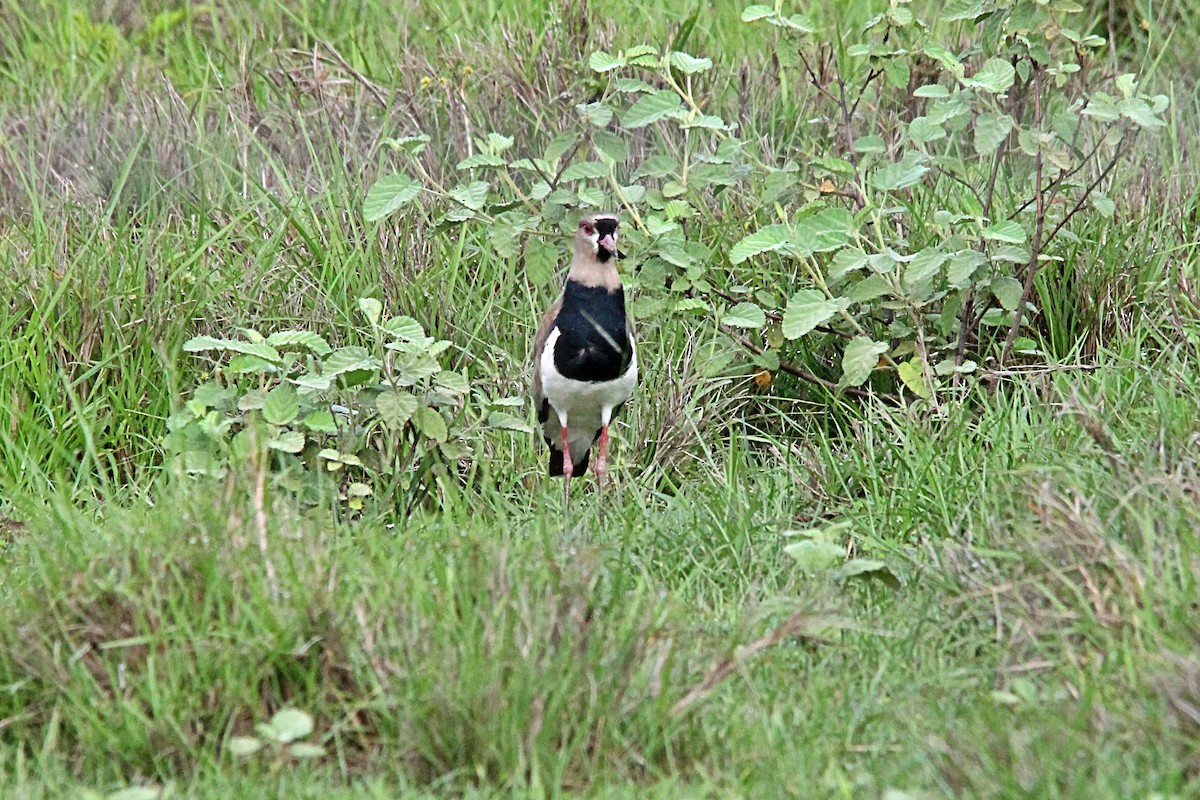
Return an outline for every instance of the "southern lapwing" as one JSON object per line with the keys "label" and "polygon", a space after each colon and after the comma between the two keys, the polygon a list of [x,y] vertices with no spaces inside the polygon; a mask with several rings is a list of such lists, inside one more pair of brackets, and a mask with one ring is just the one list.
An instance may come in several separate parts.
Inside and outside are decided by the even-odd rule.
{"label": "southern lapwing", "polygon": [[618,218],[615,214],[595,213],[581,218],[576,232],[574,254],[560,298],[547,310],[535,337],[533,393],[539,421],[550,450],[549,475],[564,477],[564,514],[569,503],[570,478],[586,473],[591,446],[598,440],[599,448],[595,464],[598,488],[603,492],[609,424],[613,416],[632,395],[637,379],[636,351],[633,330],[626,313],[623,290],[616,267]]}

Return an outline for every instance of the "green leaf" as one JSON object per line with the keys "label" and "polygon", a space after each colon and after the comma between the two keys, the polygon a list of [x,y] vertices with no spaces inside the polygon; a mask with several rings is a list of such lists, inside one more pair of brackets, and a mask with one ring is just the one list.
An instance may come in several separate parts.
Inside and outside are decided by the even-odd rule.
{"label": "green leaf", "polygon": [[950,93],[946,87],[939,84],[932,84],[918,87],[913,93],[915,97],[939,99],[948,97]]}
{"label": "green leaf", "polygon": [[886,151],[887,147],[882,137],[877,135],[870,135],[857,138],[854,144],[854,151],[861,154],[876,153],[882,153]]}
{"label": "green leaf", "polygon": [[846,246],[852,241],[856,229],[853,215],[845,209],[835,207],[823,209],[797,222],[789,236],[789,240],[807,252],[824,252]]}
{"label": "green leaf", "polygon": [[920,182],[921,178],[929,171],[929,167],[925,165],[923,155],[915,151],[910,151],[898,162],[885,165],[874,170],[870,178],[871,185],[875,188],[882,191],[895,191],[910,187]]}
{"label": "green leaf", "polygon": [[337,349],[327,357],[322,365],[322,375],[327,378],[337,376],[355,370],[379,368],[380,364],[379,360],[373,357],[364,347],[354,346]]}
{"label": "green leaf", "polygon": [[380,418],[391,430],[397,430],[403,427],[412,417],[418,406],[417,398],[409,394],[390,390],[382,393],[376,398],[376,407],[379,412]]}
{"label": "green leaf", "polygon": [[1015,278],[1007,276],[993,278],[990,283],[990,289],[1003,309],[1014,312],[1020,303],[1023,292],[1023,285]]}
{"label": "green leaf", "polygon": [[975,74],[968,78],[963,78],[961,81],[964,86],[991,93],[1001,93],[1007,90],[1013,85],[1015,78],[1015,70],[1012,64],[1000,58],[992,58],[987,61]]}
{"label": "green leaf", "polygon": [[448,370],[443,370],[436,375],[434,379],[435,385],[449,393],[458,395],[465,394],[470,390],[470,385],[466,377],[459,372]]}
{"label": "green leaf", "polygon": [[858,386],[864,383],[878,364],[879,356],[886,352],[888,348],[887,344],[874,341],[865,336],[860,335],[855,337],[847,344],[842,361],[843,376],[839,384],[843,386]]}
{"label": "green leaf", "polygon": [[384,331],[394,338],[411,342],[421,342],[425,340],[425,333],[419,322],[409,316],[399,316],[388,319],[383,326]]}
{"label": "green leaf", "polygon": [[984,156],[993,154],[1004,140],[1009,136],[1015,124],[1013,118],[1007,114],[993,113],[981,114],[976,120],[974,132],[974,145],[976,153]]}
{"label": "green leaf", "polygon": [[373,326],[377,324],[382,315],[383,309],[382,303],[376,299],[367,297],[358,299],[358,304],[359,308],[368,322]]}
{"label": "green leaf", "polygon": [[439,443],[447,441],[448,431],[445,420],[437,410],[430,407],[425,406],[418,409],[413,416],[413,422],[420,433],[425,437]]}
{"label": "green leaf", "polygon": [[160,787],[131,787],[116,791],[108,794],[106,800],[158,800],[162,797],[163,791]]}
{"label": "green leaf", "polygon": [[262,409],[263,418],[269,423],[277,425],[286,425],[292,423],[298,415],[299,409],[299,401],[295,390],[291,384],[280,384],[268,392]]}
{"label": "green leaf", "polygon": [[732,247],[729,254],[731,264],[738,264],[753,256],[766,252],[778,250],[790,243],[791,228],[783,224],[771,224],[745,237]]}
{"label": "green leaf", "polygon": [[766,18],[775,16],[776,14],[774,7],[766,5],[750,5],[742,11],[741,18],[742,22],[751,22]]}
{"label": "green leaf", "polygon": [[657,155],[646,159],[634,172],[630,179],[636,180],[644,177],[661,178],[675,175],[680,167],[679,161],[674,157],[669,155]]}
{"label": "green leaf", "polygon": [[483,181],[474,181],[466,186],[460,185],[450,190],[451,197],[474,211],[480,211],[486,203],[488,192],[490,188],[489,184]]}
{"label": "green leaf", "polygon": [[456,169],[460,170],[464,170],[483,167],[504,167],[508,163],[500,156],[488,153],[477,153],[461,161],[456,165]]}
{"label": "green leaf", "polygon": [[595,150],[604,158],[617,163],[622,163],[628,159],[629,151],[627,144],[621,137],[607,130],[598,130],[592,133],[592,143]]}
{"label": "green leaf", "polygon": [[406,175],[398,173],[380,179],[373,185],[364,201],[363,208],[364,219],[368,222],[379,220],[411,202],[419,195],[422,187]]}
{"label": "green leaf", "polygon": [[1102,122],[1113,122],[1119,119],[1120,113],[1114,98],[1103,92],[1097,92],[1090,98],[1086,107],[1082,110],[1081,114],[1093,117]]}
{"label": "green leaf", "polygon": [[1090,204],[1101,216],[1110,219],[1114,216],[1116,208],[1115,202],[1110,198],[1101,194],[1093,194],[1089,199]]}
{"label": "green leaf", "polygon": [[929,283],[938,273],[946,258],[946,254],[934,247],[930,247],[918,252],[907,265],[904,272],[904,284],[907,289],[912,290]]}
{"label": "green leaf", "polygon": [[315,725],[312,716],[306,712],[299,709],[288,708],[280,710],[272,716],[269,724],[271,729],[276,735],[276,740],[282,743],[288,743],[305,737],[312,733]]}
{"label": "green leaf", "polygon": [[992,224],[983,229],[982,234],[984,239],[1012,244],[1023,244],[1026,240],[1026,231],[1018,222],[1010,220],[1004,220]]}
{"label": "green leaf", "polygon": [[848,247],[838,251],[834,256],[827,270],[827,279],[833,283],[838,283],[851,272],[859,270],[866,266],[868,262],[867,254],[859,247]]}
{"label": "green leaf", "polygon": [[270,438],[267,442],[268,448],[290,453],[298,453],[302,451],[305,443],[305,438],[304,434],[298,431],[284,431],[277,436]]}
{"label": "green leaf", "polygon": [[670,54],[669,59],[671,66],[685,74],[690,75],[705,71],[712,68],[714,62],[709,58],[697,58],[683,52],[675,51]]}
{"label": "green leaf", "polygon": [[614,115],[612,108],[600,102],[581,104],[575,106],[576,110],[584,120],[595,127],[600,128],[607,126],[612,119]]}
{"label": "green leaf", "polygon": [[846,549],[843,545],[833,542],[811,539],[792,543],[783,548],[784,552],[795,561],[800,569],[806,572],[817,572],[830,568],[842,561],[845,557]]}
{"label": "green leaf", "polygon": [[532,433],[532,428],[525,420],[512,414],[505,412],[493,411],[488,414],[487,425],[491,428],[528,433]]}
{"label": "green leaf", "polygon": [[942,125],[932,121],[929,117],[922,116],[914,119],[909,123],[907,131],[910,140],[919,145],[940,140],[946,137],[946,132]]}
{"label": "green leaf", "polygon": [[573,133],[562,133],[555,136],[548,145],[544,155],[544,159],[551,164],[557,165],[558,161],[574,146],[578,139],[577,135]]}
{"label": "green leaf", "polygon": [[624,127],[632,129],[643,127],[658,120],[682,107],[682,102],[679,96],[674,91],[663,90],[647,95],[641,98],[630,108],[625,113],[622,120]]}
{"label": "green leaf", "polygon": [[610,165],[597,161],[575,163],[565,169],[562,173],[560,180],[564,182],[569,182],[584,179],[606,178],[610,174]]}
{"label": "green leaf", "polygon": [[861,303],[870,301],[893,291],[891,284],[881,275],[873,274],[853,284],[845,292],[847,299],[854,303]]}
{"label": "green leaf", "polygon": [[[836,567],[830,572],[834,580],[843,581],[852,578],[874,578],[893,588],[899,588],[901,582],[884,562],[875,560],[855,558]],[[892,800],[893,793],[889,791],[884,793],[885,800]],[[902,797],[913,797],[904,793]]]}
{"label": "green leaf", "polygon": [[205,336],[197,336],[189,340],[183,346],[184,352],[197,352],[214,349],[245,354],[255,356],[275,364],[281,363],[282,359],[279,353],[272,347],[264,342],[254,343],[239,340],[221,339]]}
{"label": "green leaf", "polygon": [[318,355],[326,355],[331,352],[331,347],[320,335],[307,331],[288,330],[272,333],[267,339],[267,344],[277,348],[283,348],[295,345],[303,346]]}
{"label": "green leaf", "polygon": [[925,378],[924,370],[920,360],[915,358],[897,365],[898,373],[905,387],[919,397],[928,400],[932,395],[932,390]]}
{"label": "green leaf", "polygon": [[230,738],[226,743],[226,749],[234,755],[241,757],[248,756],[260,750],[263,746],[263,742],[256,737],[236,736]]}
{"label": "green leaf", "polygon": [[603,51],[596,51],[591,54],[588,62],[590,67],[594,72],[601,73],[608,72],[625,66],[625,60],[619,56],[611,55]]}
{"label": "green leaf", "polygon": [[292,744],[289,749],[292,756],[299,759],[306,759],[323,757],[327,751],[323,746],[300,742]]}
{"label": "green leaf", "polygon": [[764,312],[757,304],[746,302],[741,302],[726,311],[721,321],[726,325],[733,327],[756,329],[761,329],[766,323],[766,317]]}
{"label": "green leaf", "polygon": [[975,250],[962,250],[950,256],[947,268],[947,283],[952,287],[958,288],[966,286],[975,272],[985,261],[983,254]]}
{"label": "green leaf", "polygon": [[315,432],[334,434],[338,431],[337,426],[331,413],[327,410],[312,412],[305,416],[301,422],[304,427]]}
{"label": "green leaf", "polygon": [[839,303],[826,297],[820,290],[804,289],[796,292],[789,300],[783,317],[782,332],[787,339],[798,339],[835,316],[840,307]]}

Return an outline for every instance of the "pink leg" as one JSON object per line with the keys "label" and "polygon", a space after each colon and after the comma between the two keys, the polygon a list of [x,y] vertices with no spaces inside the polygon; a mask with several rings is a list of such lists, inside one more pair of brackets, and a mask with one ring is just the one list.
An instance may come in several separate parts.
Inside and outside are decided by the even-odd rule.
{"label": "pink leg", "polygon": [[563,470],[564,484],[564,499],[563,504],[564,516],[566,515],[569,502],[569,488],[570,482],[573,472],[573,464],[569,444],[567,427],[563,426],[562,431]]}
{"label": "pink leg", "polygon": [[602,523],[604,510],[603,499],[604,485],[606,473],[606,454],[608,439],[608,425],[602,425],[599,443],[599,449],[597,459],[595,465],[595,470],[599,495],[599,514]]}

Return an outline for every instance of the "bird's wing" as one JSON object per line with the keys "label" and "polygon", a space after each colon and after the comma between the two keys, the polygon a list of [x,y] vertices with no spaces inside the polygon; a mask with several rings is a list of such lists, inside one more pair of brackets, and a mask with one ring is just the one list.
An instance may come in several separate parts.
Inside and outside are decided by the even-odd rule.
{"label": "bird's wing", "polygon": [[532,359],[533,363],[533,395],[535,411],[539,412],[543,401],[542,384],[540,365],[543,352],[548,336],[556,321],[563,301],[561,297],[548,308],[544,315],[535,337]]}

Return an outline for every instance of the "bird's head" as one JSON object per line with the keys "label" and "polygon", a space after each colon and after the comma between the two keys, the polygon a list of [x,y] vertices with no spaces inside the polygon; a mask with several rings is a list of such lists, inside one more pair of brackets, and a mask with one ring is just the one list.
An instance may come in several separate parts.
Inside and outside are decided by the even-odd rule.
{"label": "bird's head", "polygon": [[615,214],[603,213],[596,213],[585,216],[580,220],[576,236],[576,251],[605,263],[618,254],[617,247],[617,231],[619,220]]}

